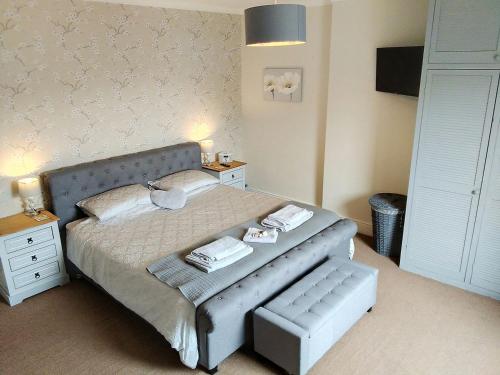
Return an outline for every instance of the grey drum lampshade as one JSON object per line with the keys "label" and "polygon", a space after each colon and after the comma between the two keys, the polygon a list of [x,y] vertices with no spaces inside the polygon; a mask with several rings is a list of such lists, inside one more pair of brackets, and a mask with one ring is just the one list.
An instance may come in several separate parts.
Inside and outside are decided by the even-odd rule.
{"label": "grey drum lampshade", "polygon": [[245,10],[245,20],[246,46],[281,46],[303,44],[306,42],[306,9],[304,5],[286,4],[275,4],[249,8]]}

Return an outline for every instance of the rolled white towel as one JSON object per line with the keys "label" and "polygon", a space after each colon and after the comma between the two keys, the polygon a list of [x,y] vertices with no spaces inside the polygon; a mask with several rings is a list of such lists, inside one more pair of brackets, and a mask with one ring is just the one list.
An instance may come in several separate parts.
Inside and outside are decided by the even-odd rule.
{"label": "rolled white towel", "polygon": [[262,230],[257,228],[249,228],[244,237],[243,241],[247,242],[262,243],[275,243],[278,237],[278,233],[275,228],[266,230]]}
{"label": "rolled white towel", "polygon": [[226,236],[219,239],[208,244],[198,248],[191,252],[201,258],[205,258],[207,261],[218,261],[230,256],[240,251],[247,246],[245,243],[235,238],[228,236]]}
{"label": "rolled white towel", "polygon": [[228,266],[238,261],[253,252],[253,248],[245,244],[244,248],[233,254],[218,261],[212,261],[208,262],[193,254],[188,254],[185,259],[189,263],[201,270],[208,273],[215,271]]}

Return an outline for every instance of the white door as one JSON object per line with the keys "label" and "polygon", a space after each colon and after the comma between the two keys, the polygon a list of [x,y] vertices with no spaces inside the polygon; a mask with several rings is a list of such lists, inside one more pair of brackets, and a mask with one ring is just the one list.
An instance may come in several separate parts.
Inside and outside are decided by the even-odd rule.
{"label": "white door", "polygon": [[480,201],[478,217],[474,233],[474,243],[473,259],[471,259],[470,276],[470,281],[472,285],[482,288],[500,295],[500,96],[498,96],[492,132],[488,149],[488,155]]}
{"label": "white door", "polygon": [[406,247],[403,251],[402,267],[416,271],[421,270],[441,280],[451,282],[464,282],[482,178],[497,89],[499,73],[494,71],[440,70],[429,70],[427,74],[424,99],[419,134],[416,162],[412,178],[413,185],[410,191],[408,215],[406,219],[405,238]]}
{"label": "white door", "polygon": [[471,63],[500,64],[500,0],[436,0],[432,27],[429,59],[429,63]]}

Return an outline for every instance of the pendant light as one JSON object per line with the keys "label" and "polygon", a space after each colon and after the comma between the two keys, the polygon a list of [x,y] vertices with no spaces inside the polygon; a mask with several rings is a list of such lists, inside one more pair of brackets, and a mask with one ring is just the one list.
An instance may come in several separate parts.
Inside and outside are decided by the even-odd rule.
{"label": "pendant light", "polygon": [[244,14],[245,18],[246,46],[286,46],[304,44],[306,43],[306,9],[304,5],[288,4],[278,4],[274,4],[254,7],[246,9]]}

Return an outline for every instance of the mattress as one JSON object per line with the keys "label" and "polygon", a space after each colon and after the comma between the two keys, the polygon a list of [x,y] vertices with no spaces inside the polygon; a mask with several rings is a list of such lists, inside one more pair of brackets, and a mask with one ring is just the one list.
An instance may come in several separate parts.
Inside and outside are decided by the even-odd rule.
{"label": "mattress", "polygon": [[104,222],[100,222],[94,218],[81,219],[67,225],[67,256],[84,274],[92,279],[117,300],[153,325],[179,353],[181,361],[188,367],[195,368],[198,361],[198,351],[195,316],[195,308],[179,291],[160,282],[152,275],[147,272],[146,267],[156,260],[174,252],[182,250],[235,225],[264,214],[280,204],[282,200],[266,194],[245,191],[221,185],[214,189],[200,194],[190,199],[184,208],[177,210],[162,210],[153,205],[144,206]]}

